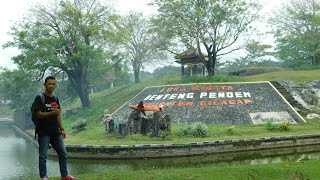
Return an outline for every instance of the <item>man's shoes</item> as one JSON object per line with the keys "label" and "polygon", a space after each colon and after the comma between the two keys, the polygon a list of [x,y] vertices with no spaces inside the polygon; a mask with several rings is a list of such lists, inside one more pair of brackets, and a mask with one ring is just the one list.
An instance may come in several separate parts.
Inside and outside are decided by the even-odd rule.
{"label": "man's shoes", "polygon": [[41,180],[47,180],[49,179],[45,176],[46,177],[41,178]]}
{"label": "man's shoes", "polygon": [[63,179],[60,180],[80,180],[76,177],[74,177],[72,176],[68,175],[61,178]]}

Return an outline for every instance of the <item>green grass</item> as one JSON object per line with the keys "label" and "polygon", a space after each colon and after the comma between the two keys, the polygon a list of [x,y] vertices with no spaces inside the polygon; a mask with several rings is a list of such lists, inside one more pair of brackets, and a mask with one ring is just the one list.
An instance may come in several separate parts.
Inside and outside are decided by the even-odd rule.
{"label": "green grass", "polygon": [[198,77],[189,77],[177,79],[168,80],[167,84],[180,84],[197,83],[213,83],[230,82],[242,82],[243,80],[242,78],[235,76],[216,76],[210,77],[204,76],[206,77],[200,76]]}
{"label": "green grass", "polygon": [[320,70],[311,70],[307,71],[282,71],[274,72],[259,74],[258,75],[242,77],[243,80],[248,82],[261,81],[271,81],[288,80],[293,81],[297,83],[303,83],[307,81],[318,80],[320,79]]}
{"label": "green grass", "polygon": [[[299,179],[299,180],[306,179],[319,179],[320,175],[319,167],[320,165],[320,160],[309,160],[311,161],[295,162],[272,164],[246,165],[236,165],[219,167],[209,166],[204,166],[192,168],[173,168],[154,170],[143,170],[120,172],[110,172],[98,174],[92,174],[78,175],[79,179],[102,180],[129,179],[127,180],[155,179],[159,180],[170,179],[174,180],[179,179],[183,180],[187,179],[191,179],[230,180],[243,180],[252,179],[267,180],[274,179],[278,180]],[[57,178],[52,179],[59,179],[59,177],[55,177]]]}
{"label": "green grass", "polygon": [[[245,81],[286,80],[293,80],[300,83],[311,80],[320,79],[320,70],[314,70],[310,71],[282,71],[262,74],[253,76],[241,77],[201,77],[183,78],[175,77],[163,79],[151,79],[138,84],[129,84],[129,85],[106,90],[102,92],[94,94],[90,96],[92,109],[82,110],[76,115],[69,118],[63,118],[63,123],[67,132],[72,132],[71,128],[71,124],[81,117],[88,121],[88,130],[86,130],[76,134],[69,133],[69,137],[66,139],[66,143],[71,144],[94,144],[92,145],[105,144],[116,145],[121,144],[172,143],[176,143],[200,141],[220,140],[229,139],[250,138],[270,136],[297,135],[318,133],[318,129],[320,125],[319,119],[305,124],[293,125],[290,126],[290,131],[286,132],[280,132],[268,131],[265,125],[246,125],[236,126],[231,135],[226,133],[228,126],[218,125],[209,125],[209,134],[206,138],[184,137],[180,137],[176,135],[178,130],[184,126],[180,125],[173,126],[173,134],[166,139],[160,139],[150,138],[146,136],[138,135],[129,136],[122,138],[112,135],[105,134],[104,129],[104,125],[99,123],[101,121],[101,117],[105,109],[109,109],[109,113],[112,113],[140,92],[146,87],[151,86],[156,86],[173,84],[194,83],[238,82]],[[64,110],[82,106],[79,100],[76,100],[63,105]]]}
{"label": "green grass", "polygon": [[239,69],[241,70],[245,70],[249,69],[247,70],[256,69],[272,69],[282,71],[283,70],[287,70],[284,68],[272,66],[264,66],[260,67],[258,66],[254,66],[252,67],[246,67]]}
{"label": "green grass", "polygon": [[[320,123],[320,119],[316,119],[305,123],[295,124],[289,124],[289,131],[272,130],[268,130],[267,126],[266,124],[258,125],[254,125],[250,124],[246,125],[241,125],[235,126],[230,132],[230,126],[226,125],[208,125],[208,136],[204,137],[184,136],[179,135],[179,129],[188,128],[186,127],[190,125],[172,125],[172,134],[163,139],[140,135],[141,134],[129,135],[124,137],[111,134],[106,134],[104,131],[104,126],[95,122],[89,122],[89,129],[76,134],[70,133],[68,137],[65,141],[68,144],[81,144],[104,145],[122,145],[126,144],[130,145],[135,144],[163,144],[197,142],[207,141],[224,140],[246,139],[263,137],[282,136],[296,135],[313,134],[319,134]],[[69,125],[66,132],[71,132]]]}

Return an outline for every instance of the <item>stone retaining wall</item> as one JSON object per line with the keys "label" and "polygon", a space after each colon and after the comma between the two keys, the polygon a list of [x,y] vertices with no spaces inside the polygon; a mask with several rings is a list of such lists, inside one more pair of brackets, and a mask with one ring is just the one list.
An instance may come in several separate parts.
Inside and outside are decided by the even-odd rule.
{"label": "stone retaining wall", "polygon": [[[226,140],[214,141],[196,142],[177,144],[153,144],[131,145],[111,145],[107,146],[91,145],[66,145],[69,158],[90,159],[128,159],[151,158],[178,157],[185,156],[189,156],[224,153],[235,152],[240,152],[253,150],[272,149],[290,147],[313,145],[320,145],[320,134],[309,134],[311,135],[287,136],[282,136],[266,138],[260,138],[236,140]],[[38,145],[35,139],[18,128],[14,126],[16,130],[29,140],[33,142],[37,147]],[[49,155],[56,155],[53,149],[49,149]]]}
{"label": "stone retaining wall", "polygon": [[320,135],[302,135],[300,136],[288,136],[282,137],[260,138],[253,139],[233,140],[215,141],[201,142],[197,142],[178,144],[162,144],[130,145],[108,146],[99,146],[77,145],[67,145],[67,150],[70,156],[80,158],[86,157],[104,159],[120,159],[143,158],[159,158],[168,157],[191,156],[207,154],[212,154],[234,152],[254,150],[269,149],[300,146],[320,144]]}

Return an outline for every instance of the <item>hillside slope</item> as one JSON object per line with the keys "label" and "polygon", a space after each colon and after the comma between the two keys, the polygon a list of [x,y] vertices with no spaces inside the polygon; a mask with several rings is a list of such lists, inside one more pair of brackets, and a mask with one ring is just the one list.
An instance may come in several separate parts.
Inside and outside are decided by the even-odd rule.
{"label": "hillside slope", "polygon": [[[90,96],[92,107],[91,109],[83,110],[82,109],[74,115],[64,119],[64,125],[68,132],[72,131],[71,127],[74,122],[80,119],[85,119],[88,123],[88,130],[75,134],[71,134],[67,140],[67,143],[75,144],[79,144],[82,139],[94,143],[100,139],[105,139],[107,135],[104,132],[104,125],[100,123],[102,115],[105,109],[110,110],[107,112],[111,113],[123,105],[146,87],[151,86],[156,86],[174,84],[199,83],[229,82],[244,81],[244,82],[261,81],[267,81],[290,80],[300,83],[307,81],[320,79],[320,70],[314,70],[312,71],[283,71],[267,73],[252,76],[240,77],[208,77],[190,78],[182,79],[179,77],[166,77],[155,79],[150,79],[139,84],[131,84],[129,85],[106,90],[102,92],[94,94]],[[81,104],[79,100],[75,100],[74,102],[69,102],[68,104],[64,104],[64,109],[80,108]]]}

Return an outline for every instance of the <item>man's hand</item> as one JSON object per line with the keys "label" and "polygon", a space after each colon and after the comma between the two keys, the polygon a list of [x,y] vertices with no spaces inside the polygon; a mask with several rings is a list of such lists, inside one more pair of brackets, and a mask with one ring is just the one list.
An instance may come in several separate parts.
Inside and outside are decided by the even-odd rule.
{"label": "man's hand", "polygon": [[66,137],[67,137],[65,131],[63,130],[61,130],[61,134],[64,140]]}
{"label": "man's hand", "polygon": [[61,110],[57,108],[53,108],[53,112],[52,110],[53,115],[58,115],[56,116],[60,115],[61,111]]}

